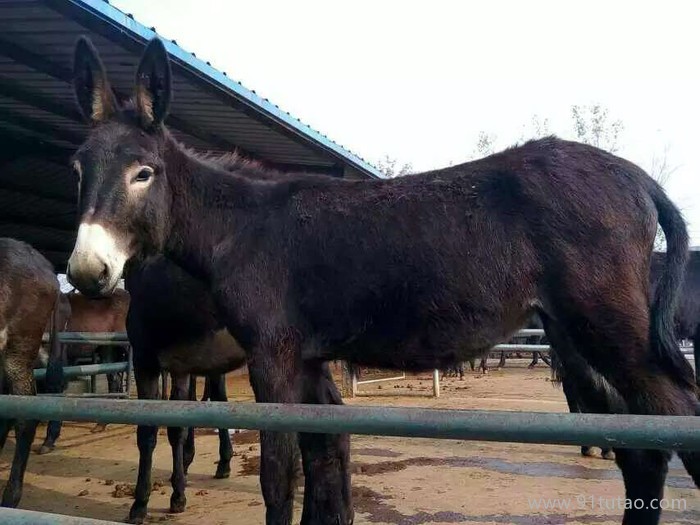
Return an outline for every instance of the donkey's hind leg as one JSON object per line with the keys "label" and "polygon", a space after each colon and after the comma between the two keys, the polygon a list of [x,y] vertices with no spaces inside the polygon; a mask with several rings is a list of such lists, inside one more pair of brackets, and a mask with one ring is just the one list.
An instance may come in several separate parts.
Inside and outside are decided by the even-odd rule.
{"label": "donkey's hind leg", "polygon": [[[673,375],[652,357],[649,341],[649,313],[645,287],[623,289],[624,279],[616,283],[616,290],[600,290],[595,298],[568,297],[559,310],[559,323],[551,324],[547,335],[553,336],[552,345],[559,345],[564,337],[575,349],[621,396],[629,412],[639,414],[694,415],[698,397],[679,378],[680,374]],[[628,501],[640,500],[645,503],[639,508],[626,508],[622,524],[653,525],[659,522],[660,511],[651,500],[663,498],[663,488],[670,455],[667,451],[615,449],[616,461],[622,471]],[[624,298],[624,302],[615,303],[615,298]],[[561,333],[557,333],[556,326],[562,328]]]}
{"label": "donkey's hind leg", "polygon": [[[0,418],[0,453],[3,450],[11,427],[13,425],[13,421],[5,418]],[[4,359],[0,356],[0,395],[5,395],[9,393],[9,386],[7,383],[4,372]],[[4,350],[4,348],[0,346],[0,350]]]}
{"label": "donkey's hind leg", "polygon": [[[183,454],[184,474],[187,476],[189,468],[194,459],[195,453],[195,427],[188,427],[183,449]],[[193,374],[190,375],[188,396],[188,400],[193,401],[197,401],[196,390],[197,377]],[[209,400],[205,396],[202,400],[203,401]]]}
{"label": "donkey's hind leg", "polygon": [[[304,505],[301,524],[351,524],[354,516],[352,505],[349,462],[350,439],[348,434],[334,434],[300,433],[299,437],[305,480]],[[328,404],[343,405],[342,399],[334,383],[327,363],[321,362],[304,363],[304,403],[315,404]]]}

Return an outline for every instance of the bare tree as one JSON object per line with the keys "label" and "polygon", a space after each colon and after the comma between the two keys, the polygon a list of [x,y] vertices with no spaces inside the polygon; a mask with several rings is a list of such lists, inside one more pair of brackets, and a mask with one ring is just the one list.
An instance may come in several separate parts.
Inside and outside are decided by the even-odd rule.
{"label": "bare tree", "polygon": [[388,178],[393,178],[407,175],[412,173],[413,169],[412,165],[409,163],[405,163],[400,166],[397,160],[386,155],[384,157],[377,161],[376,164],[377,169]]}
{"label": "bare tree", "polygon": [[477,142],[471,154],[471,159],[476,159],[485,157],[494,153],[495,151],[495,147],[496,135],[487,132],[482,130],[478,133]]}
{"label": "bare tree", "polygon": [[535,114],[531,117],[529,124],[523,124],[520,137],[516,143],[521,144],[529,140],[545,137],[552,134],[550,126],[550,122],[548,118],[541,118],[539,115]]}
{"label": "bare tree", "polygon": [[585,106],[573,105],[571,111],[575,135],[578,141],[598,147],[614,153],[619,149],[619,139],[624,127],[621,120],[610,121],[607,109],[599,104]]}

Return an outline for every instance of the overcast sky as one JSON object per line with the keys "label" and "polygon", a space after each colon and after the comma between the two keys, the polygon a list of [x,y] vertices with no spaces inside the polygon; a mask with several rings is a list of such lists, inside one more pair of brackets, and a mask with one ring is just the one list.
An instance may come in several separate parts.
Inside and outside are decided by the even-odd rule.
{"label": "overcast sky", "polygon": [[485,0],[480,2],[384,0],[313,1],[111,0],[112,4],[185,48],[364,158],[374,162],[386,154],[421,171],[471,159],[480,130],[497,136],[497,147],[506,147],[521,138],[533,114],[550,120],[553,133],[572,138],[571,105],[603,104],[624,126],[618,153],[649,170],[653,158],[667,152],[669,164],[676,168],[665,187],[687,218],[694,244],[700,244],[700,158],[698,154],[700,111],[699,6],[694,1],[591,1],[582,2]]}

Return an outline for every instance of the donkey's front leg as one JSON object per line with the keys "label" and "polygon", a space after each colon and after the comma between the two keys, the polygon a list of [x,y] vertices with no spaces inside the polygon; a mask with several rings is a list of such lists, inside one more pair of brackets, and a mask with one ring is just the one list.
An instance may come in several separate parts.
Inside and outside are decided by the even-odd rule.
{"label": "donkey's front leg", "polygon": [[[305,478],[304,505],[301,525],[321,524],[332,525],[344,525],[353,523],[354,515],[351,496],[351,484],[349,464],[350,458],[350,440],[348,434],[334,434],[300,433],[299,438]],[[326,404],[343,405],[342,399],[329,370],[327,363],[318,361],[305,363],[303,380],[304,392],[303,402],[311,404]]]}
{"label": "donkey's front leg", "polygon": [[[157,442],[158,427],[139,425],[137,429],[137,444],[139,452],[139,461],[138,474],[134,500],[127,519],[127,523],[142,524],[146,518],[151,489],[152,456]],[[138,395],[139,399],[155,399],[159,398],[158,385],[159,369],[142,365],[136,359],[134,369]]]}
{"label": "donkey's front leg", "polygon": [[[187,436],[187,428],[183,427],[168,427],[167,432],[172,451],[173,466],[172,467],[171,484],[173,490],[170,501],[170,513],[179,513],[184,512],[186,505],[185,487],[186,487],[184,452],[185,440]],[[189,375],[170,372],[172,383],[170,400],[187,400],[189,391]]]}
{"label": "donkey's front leg", "polygon": [[[261,453],[260,484],[266,507],[266,525],[290,525],[293,517],[293,500],[295,488],[295,478],[299,457],[296,434],[265,431],[260,431]],[[254,349],[249,360],[249,374],[252,388],[257,402],[286,403],[298,403],[301,399],[300,377],[301,373],[299,364],[300,354],[296,348],[289,348],[289,343],[282,345],[270,345]]]}

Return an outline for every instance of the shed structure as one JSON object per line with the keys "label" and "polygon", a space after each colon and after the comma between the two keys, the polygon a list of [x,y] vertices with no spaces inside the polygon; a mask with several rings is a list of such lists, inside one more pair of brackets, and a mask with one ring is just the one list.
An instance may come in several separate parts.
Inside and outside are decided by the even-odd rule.
{"label": "shed structure", "polygon": [[[0,235],[24,240],[42,252],[60,272],[64,271],[76,234],[77,185],[68,167],[68,158],[84,138],[87,129],[76,109],[71,88],[72,53],[78,35],[89,35],[101,54],[117,96],[123,98],[131,93],[136,65],[146,43],[157,34],[103,0],[0,0]],[[175,97],[167,124],[180,141],[198,150],[223,152],[237,150],[244,155],[286,171],[308,171],[349,178],[380,177],[378,170],[364,160],[214,68],[207,62],[184,50],[174,41],[163,40],[172,60]]]}

